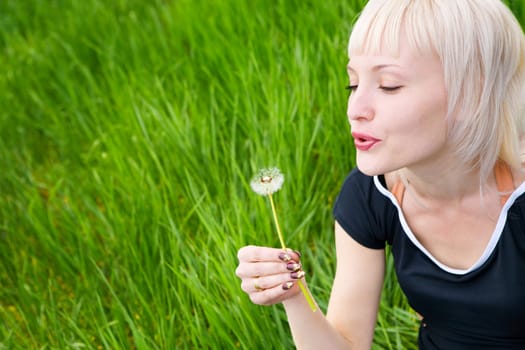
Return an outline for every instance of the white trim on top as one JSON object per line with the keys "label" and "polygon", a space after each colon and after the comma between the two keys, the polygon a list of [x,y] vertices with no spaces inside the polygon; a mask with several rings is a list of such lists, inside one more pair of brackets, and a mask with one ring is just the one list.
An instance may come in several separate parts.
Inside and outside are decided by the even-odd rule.
{"label": "white trim on top", "polygon": [[484,251],[478,260],[468,269],[459,269],[450,267],[444,264],[434,257],[421,243],[416,237],[407,222],[400,205],[394,195],[380,183],[378,176],[374,176],[374,183],[377,189],[395,205],[398,211],[400,222],[405,233],[416,247],[422,252],[441,269],[449,273],[457,275],[464,275],[478,268],[485,263],[495,248],[499,240],[506,222],[508,211],[518,197],[525,192],[525,182],[515,189],[509,197],[503,207],[498,218],[495,228],[489,241]]}

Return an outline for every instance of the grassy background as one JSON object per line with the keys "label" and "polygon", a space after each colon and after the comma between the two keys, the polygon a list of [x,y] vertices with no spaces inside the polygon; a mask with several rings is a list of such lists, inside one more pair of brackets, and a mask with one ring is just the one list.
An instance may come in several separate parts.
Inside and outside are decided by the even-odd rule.
{"label": "grassy background", "polygon": [[[284,187],[275,197],[287,244],[302,251],[310,288],[325,311],[334,269],[331,207],[340,185],[354,161],[346,119],[346,44],[352,21],[366,0],[335,1],[257,0],[176,0],[84,0],[4,0],[0,2],[0,280],[0,349],[284,349],[293,347],[282,306],[263,307],[251,305],[234,274],[237,249],[246,244],[279,245],[266,200],[252,193],[247,182],[259,167],[279,166],[287,178]],[[397,286],[390,265],[376,333],[375,349],[415,349],[416,322]],[[520,18],[525,18],[525,7],[521,0],[509,1]]]}

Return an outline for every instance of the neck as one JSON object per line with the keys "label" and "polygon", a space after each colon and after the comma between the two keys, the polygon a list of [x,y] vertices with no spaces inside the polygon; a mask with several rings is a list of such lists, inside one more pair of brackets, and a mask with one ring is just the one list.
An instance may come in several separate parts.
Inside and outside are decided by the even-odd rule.
{"label": "neck", "polygon": [[[480,174],[479,169],[474,169],[458,166],[452,166],[449,164],[445,166],[437,166],[425,169],[414,167],[401,169],[400,174],[415,196],[421,200],[426,201],[430,200],[447,202],[460,200],[465,197],[469,197],[473,195],[479,196],[485,184],[480,184]],[[489,179],[489,182],[493,181]]]}

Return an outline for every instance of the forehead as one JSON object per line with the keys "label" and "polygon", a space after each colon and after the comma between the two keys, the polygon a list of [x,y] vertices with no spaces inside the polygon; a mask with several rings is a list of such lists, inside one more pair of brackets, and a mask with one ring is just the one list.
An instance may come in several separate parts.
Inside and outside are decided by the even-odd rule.
{"label": "forehead", "polygon": [[[441,60],[437,52],[430,47],[417,45],[404,28],[400,27],[396,34],[390,34],[391,38],[379,37],[375,37],[373,32],[367,32],[367,37],[358,37],[359,40],[353,40],[354,36],[352,36],[349,46],[349,66],[360,65],[374,66],[378,68],[389,67],[408,69],[427,63],[431,64]],[[379,30],[378,33],[382,34]]]}
{"label": "forehead", "polygon": [[379,55],[386,55],[396,57],[400,55],[402,51],[409,49],[423,53],[435,51],[432,45],[434,37],[428,23],[422,14],[426,11],[421,4],[426,1],[408,1],[398,0],[394,1],[384,0],[370,0],[353,27],[348,46],[348,53],[349,57],[362,54]]}
{"label": "forehead", "polygon": [[404,78],[424,79],[430,76],[443,76],[443,70],[441,61],[436,54],[422,53],[410,48],[400,50],[397,56],[386,54],[356,54],[350,57],[347,67],[348,73],[352,76],[358,76],[371,73],[383,74],[383,73]]}

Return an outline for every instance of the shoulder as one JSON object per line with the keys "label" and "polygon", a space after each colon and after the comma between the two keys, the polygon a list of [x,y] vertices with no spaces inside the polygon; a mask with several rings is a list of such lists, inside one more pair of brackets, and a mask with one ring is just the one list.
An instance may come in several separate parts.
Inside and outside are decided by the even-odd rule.
{"label": "shoulder", "polygon": [[385,243],[389,224],[391,218],[395,213],[395,208],[391,203],[390,199],[380,192],[385,192],[385,185],[383,175],[375,177],[364,174],[356,168],[346,178],[335,202],[333,213],[335,219],[340,226],[358,242],[370,248],[383,248]]}
{"label": "shoulder", "polygon": [[374,186],[374,177],[367,175],[363,173],[356,167],[347,175],[342,185],[341,190],[339,197],[344,196],[350,195],[353,197],[357,194],[361,195],[368,189]]}
{"label": "shoulder", "polygon": [[374,177],[362,173],[358,168],[354,168],[346,177],[343,182],[335,202],[335,207],[336,211],[339,209],[347,210],[352,207],[361,205],[363,203],[369,202],[373,192],[376,191],[374,181]]}
{"label": "shoulder", "polygon": [[376,207],[375,204],[379,204],[382,209],[385,201],[391,201],[389,192],[393,185],[400,180],[398,173],[391,173],[384,175],[371,176],[363,173],[358,168],[354,168],[345,178],[335,202],[336,207],[343,205],[355,206],[365,202],[368,208],[372,210]]}
{"label": "shoulder", "polygon": [[360,168],[354,167],[350,172],[345,179],[343,186],[344,185],[348,183],[366,183],[372,181],[373,177],[365,174],[358,169]]}
{"label": "shoulder", "polygon": [[358,168],[354,168],[346,177],[343,183],[335,201],[333,213],[335,218],[339,223],[343,223],[344,228],[344,221],[356,221],[357,218],[361,218],[368,211],[369,205],[365,204],[370,202],[371,191],[373,191],[374,183],[373,177],[362,173]]}

